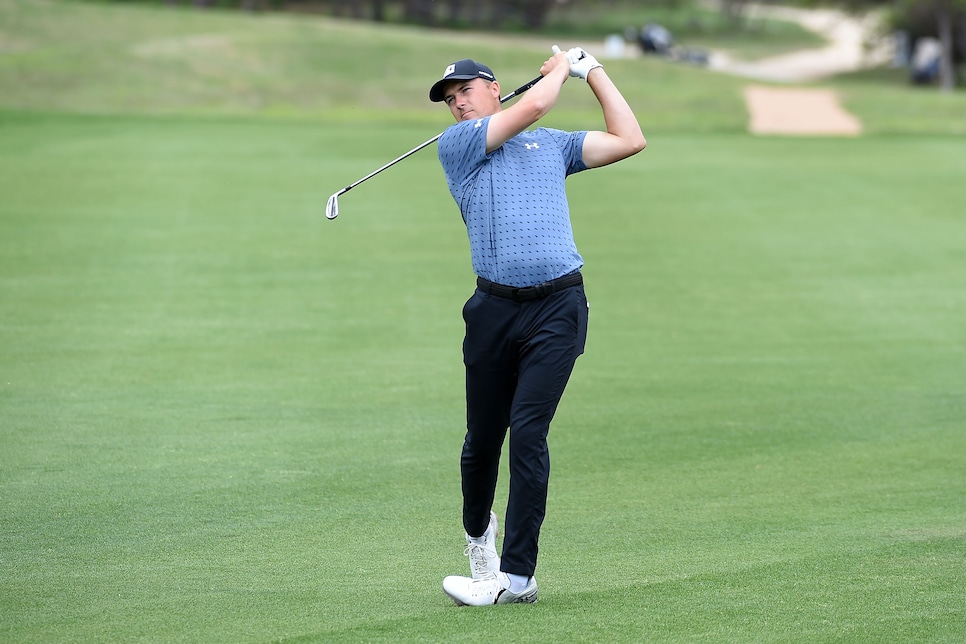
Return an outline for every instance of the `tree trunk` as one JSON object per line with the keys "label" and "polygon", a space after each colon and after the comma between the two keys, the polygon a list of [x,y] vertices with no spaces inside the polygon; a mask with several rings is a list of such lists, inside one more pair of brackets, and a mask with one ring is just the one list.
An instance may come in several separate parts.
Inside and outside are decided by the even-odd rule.
{"label": "tree trunk", "polygon": [[473,2],[470,6],[470,12],[469,21],[471,26],[477,27],[483,23],[484,9],[482,2]]}
{"label": "tree trunk", "polygon": [[384,0],[372,0],[371,4],[372,14],[372,20],[378,22],[383,22],[385,19],[385,15],[384,11],[385,7],[385,3]]}
{"label": "tree trunk", "polygon": [[941,53],[939,75],[941,91],[950,92],[954,90],[956,83],[956,71],[953,53],[953,24],[951,7],[944,2],[938,5],[936,14],[938,35],[941,47]]}
{"label": "tree trunk", "polygon": [[547,17],[554,5],[554,0],[532,0],[523,4],[523,15],[525,27],[529,30],[537,30],[543,27]]}
{"label": "tree trunk", "polygon": [[736,30],[741,27],[745,2],[744,0],[721,0],[721,11],[731,29]]}
{"label": "tree trunk", "polygon": [[464,5],[463,0],[449,0],[448,5],[449,9],[449,13],[447,17],[448,23],[451,25],[455,25],[459,23],[462,18]]}
{"label": "tree trunk", "polygon": [[495,0],[491,3],[491,13],[489,17],[488,26],[491,30],[499,30],[513,10],[512,2],[508,0]]}
{"label": "tree trunk", "polygon": [[364,19],[364,7],[362,3],[357,0],[337,0],[334,4],[334,15],[341,16],[346,15],[354,19]]}
{"label": "tree trunk", "polygon": [[404,7],[404,16],[406,21],[423,25],[431,25],[435,22],[434,17],[434,9],[435,5],[433,0],[406,0]]}

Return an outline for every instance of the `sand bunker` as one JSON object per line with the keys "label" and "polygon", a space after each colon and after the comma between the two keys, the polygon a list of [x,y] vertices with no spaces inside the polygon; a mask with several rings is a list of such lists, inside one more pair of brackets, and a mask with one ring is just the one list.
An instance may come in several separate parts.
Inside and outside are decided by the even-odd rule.
{"label": "sand bunker", "polygon": [[834,91],[826,89],[802,89],[776,88],[752,85],[745,88],[744,95],[750,116],[749,131],[756,134],[769,135],[836,136],[858,136],[862,130],[861,122],[842,107]]}

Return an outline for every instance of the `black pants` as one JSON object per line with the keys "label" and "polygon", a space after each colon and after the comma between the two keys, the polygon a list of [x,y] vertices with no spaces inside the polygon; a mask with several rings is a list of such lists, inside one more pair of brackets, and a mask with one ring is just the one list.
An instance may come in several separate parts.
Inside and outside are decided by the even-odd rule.
{"label": "black pants", "polygon": [[584,351],[587,330],[588,308],[583,285],[577,285],[532,301],[522,302],[477,290],[463,308],[466,331],[463,348],[466,371],[467,429],[461,457],[464,528],[472,537],[484,534],[494,499],[503,442],[509,428],[509,497],[504,523],[503,572],[533,576],[536,566],[539,534],[545,516],[550,464],[547,437],[551,422],[578,356]]}

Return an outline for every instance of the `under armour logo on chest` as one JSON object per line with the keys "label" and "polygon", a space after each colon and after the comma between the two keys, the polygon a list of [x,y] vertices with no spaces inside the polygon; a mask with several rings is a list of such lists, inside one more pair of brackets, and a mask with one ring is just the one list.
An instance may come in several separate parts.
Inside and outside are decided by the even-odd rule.
{"label": "under armour logo on chest", "polygon": [[530,150],[533,149],[539,149],[539,145],[536,143],[526,143],[525,145],[526,149]]}

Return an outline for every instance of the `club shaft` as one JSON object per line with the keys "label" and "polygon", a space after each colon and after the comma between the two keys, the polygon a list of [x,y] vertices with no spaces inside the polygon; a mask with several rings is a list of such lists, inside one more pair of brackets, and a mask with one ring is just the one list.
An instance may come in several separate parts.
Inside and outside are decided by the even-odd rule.
{"label": "club shaft", "polygon": [[[406,158],[437,141],[443,135],[440,133],[374,171],[342,189],[335,196],[340,196],[357,186],[387,169]],[[501,104],[520,94],[525,92],[534,86],[537,82],[543,78],[541,75],[514,90],[500,99]]]}
{"label": "club shaft", "polygon": [[402,160],[406,158],[437,141],[443,135],[440,133],[416,147],[405,153],[374,171],[342,189],[336,195],[341,195],[392,166]]}
{"label": "club shaft", "polygon": [[499,100],[502,104],[514,97],[525,92],[531,88],[539,81],[544,77],[540,75],[523,85],[514,90]]}

